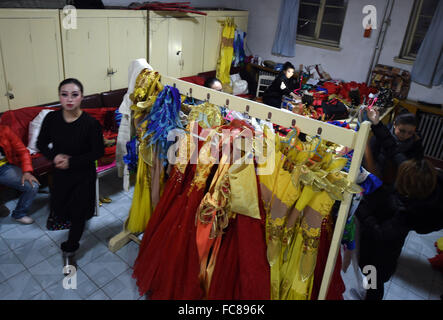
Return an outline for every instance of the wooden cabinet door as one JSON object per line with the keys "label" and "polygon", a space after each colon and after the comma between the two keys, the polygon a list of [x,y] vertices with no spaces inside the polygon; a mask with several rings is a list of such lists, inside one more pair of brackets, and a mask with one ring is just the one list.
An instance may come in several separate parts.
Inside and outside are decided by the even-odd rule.
{"label": "wooden cabinet door", "polygon": [[34,88],[38,104],[42,104],[57,101],[60,99],[57,91],[58,85],[64,78],[63,69],[63,63],[61,53],[61,43],[59,35],[56,31],[59,27],[58,20],[40,19],[30,19],[30,26],[32,44],[33,70],[35,74],[35,83]]}
{"label": "wooden cabinet door", "polygon": [[[8,14],[4,10],[0,16],[0,37],[3,66],[3,87],[14,96],[9,98],[9,109],[14,109],[41,104],[58,100],[57,86],[63,77],[62,72],[60,47],[57,42],[58,34],[58,17],[55,11],[49,14],[43,10],[41,15],[33,10],[31,16],[26,9],[23,13],[13,11]],[[5,109],[4,96],[6,92],[2,92],[1,105]]]}
{"label": "wooden cabinet door", "polygon": [[194,17],[190,18],[173,18],[170,20],[169,41],[168,70],[168,75],[174,77],[182,77],[195,75],[202,72],[203,56],[204,22],[204,18],[198,17]]}
{"label": "wooden cabinet door", "polygon": [[211,16],[206,18],[205,36],[204,41],[203,72],[206,72],[216,70],[217,61],[220,49],[220,42],[221,38],[222,26],[218,21],[224,20],[224,17],[215,17]]}
{"label": "wooden cabinet door", "polygon": [[65,74],[65,78],[76,78],[84,85],[84,95],[103,92],[110,90],[110,78],[108,71],[110,64],[108,22],[108,17],[80,17],[77,17],[77,29],[62,29],[62,34]]}
{"label": "wooden cabinet door", "polygon": [[147,61],[152,67],[156,71],[163,75],[168,75],[168,64],[169,42],[169,18],[149,18],[148,43],[149,43],[148,52],[148,57]]}
{"label": "wooden cabinet door", "polygon": [[5,75],[3,67],[4,63],[1,50],[0,51],[0,113],[4,112],[9,110],[9,101],[6,95],[8,91],[6,86]]}
{"label": "wooden cabinet door", "polygon": [[196,75],[204,70],[203,69],[204,25],[204,17],[192,17],[194,18],[179,19],[182,39],[181,41],[182,53],[182,63],[180,76],[183,77]]}
{"label": "wooden cabinet door", "polygon": [[120,18],[112,17],[108,19],[109,23],[110,49],[110,67],[114,73],[110,78],[111,80],[111,90],[127,88],[128,84],[128,68],[132,60],[143,58],[147,59],[147,33],[146,18],[128,18],[124,17]]}
{"label": "wooden cabinet door", "polygon": [[2,54],[4,66],[6,90],[14,96],[9,99],[9,107],[11,110],[32,104],[35,99],[33,96],[35,93],[33,89],[35,83],[32,58],[32,49],[29,25],[28,19],[0,19],[0,37]]}

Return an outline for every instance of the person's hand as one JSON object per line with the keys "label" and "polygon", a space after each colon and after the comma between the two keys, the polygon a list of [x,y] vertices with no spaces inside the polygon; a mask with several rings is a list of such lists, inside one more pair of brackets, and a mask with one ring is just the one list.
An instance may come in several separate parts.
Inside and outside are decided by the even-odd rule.
{"label": "person's hand", "polygon": [[29,182],[31,186],[33,186],[33,182],[35,182],[39,185],[40,185],[39,181],[29,172],[24,172],[21,181],[22,185],[24,185],[25,181],[27,181]]}
{"label": "person's hand", "polygon": [[370,108],[372,109],[366,108],[366,110],[368,119],[372,122],[372,124],[376,125],[378,124],[380,120],[379,118],[380,116],[378,108],[374,107]]}
{"label": "person's hand", "polygon": [[69,160],[70,156],[63,154],[58,154],[54,159],[54,163],[56,168],[64,170],[69,168]]}

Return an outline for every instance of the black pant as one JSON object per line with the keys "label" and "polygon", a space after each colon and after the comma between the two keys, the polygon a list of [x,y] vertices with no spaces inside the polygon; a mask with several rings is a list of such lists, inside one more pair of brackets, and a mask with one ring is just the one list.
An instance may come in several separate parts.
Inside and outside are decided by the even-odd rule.
{"label": "black pant", "polygon": [[264,104],[268,104],[266,105],[272,106],[276,108],[281,108],[282,100],[281,98],[272,97],[264,96],[263,95],[263,100]]}
{"label": "black pant", "polygon": [[[365,300],[382,300],[384,295],[384,283],[388,281],[390,277],[385,276],[384,278],[382,274],[377,274],[376,282],[377,288],[375,289],[367,289],[366,292],[366,296]],[[377,270],[381,270],[381,268],[377,268]]]}
{"label": "black pant", "polygon": [[86,224],[86,220],[84,216],[78,215],[73,215],[71,218],[71,226],[69,231],[68,240],[62,243],[61,245],[61,249],[65,252],[74,252],[78,249],[80,245],[79,242],[84,231],[85,226]]}

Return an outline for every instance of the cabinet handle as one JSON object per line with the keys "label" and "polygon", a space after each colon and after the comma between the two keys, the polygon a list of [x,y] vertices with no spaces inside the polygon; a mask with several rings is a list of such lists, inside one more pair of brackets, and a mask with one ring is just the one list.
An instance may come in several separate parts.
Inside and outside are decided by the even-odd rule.
{"label": "cabinet handle", "polygon": [[113,70],[113,68],[108,68],[107,73],[108,76],[110,76],[116,73],[117,71],[118,70]]}

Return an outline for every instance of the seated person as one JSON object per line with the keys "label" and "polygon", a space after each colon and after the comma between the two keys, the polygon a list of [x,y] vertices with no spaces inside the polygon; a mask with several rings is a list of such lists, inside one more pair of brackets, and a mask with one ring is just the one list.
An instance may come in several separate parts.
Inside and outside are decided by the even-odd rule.
{"label": "seated person", "polygon": [[[218,91],[222,91],[222,84],[220,80],[214,77],[210,77],[212,78],[207,78],[204,83],[204,87],[205,87]],[[204,100],[201,100],[193,98],[187,98],[184,102],[187,104],[198,105],[204,103]]]}
{"label": "seated person", "polygon": [[396,117],[392,126],[386,127],[379,119],[379,112],[377,108],[373,108],[367,111],[369,120],[372,122],[371,128],[374,135],[370,141],[370,148],[375,164],[375,174],[384,182],[390,184],[395,180],[396,173],[398,168],[401,163],[409,159],[423,157],[423,149],[421,139],[416,132],[417,122],[415,115],[410,113],[401,114]]}
{"label": "seated person", "polygon": [[218,91],[222,91],[222,84],[220,80],[214,77],[213,77],[205,80],[204,86],[208,88],[210,88]]}
{"label": "seated person", "polygon": [[368,289],[366,293],[366,300],[382,300],[384,292],[384,285],[395,272],[398,260],[407,236],[410,231],[414,231],[420,234],[426,234],[443,229],[443,180],[429,161],[422,158],[404,161],[399,168],[394,188],[390,186],[384,185],[371,194],[364,196],[355,214],[359,222],[360,249],[359,258],[359,264],[360,268],[371,265],[376,268],[376,289]]}
{"label": "seated person", "polygon": [[295,68],[290,62],[286,62],[283,66],[282,71],[274,80],[271,85],[267,88],[263,94],[263,102],[268,105],[278,108],[281,108],[282,99],[284,95],[288,96],[297,97],[293,92],[297,87],[298,89],[297,81],[294,77]]}
{"label": "seated person", "polygon": [[[32,174],[33,168],[30,153],[20,139],[8,126],[0,125],[0,184],[17,190],[21,193],[15,209],[12,213],[12,218],[23,224],[30,224],[35,221],[27,215],[30,208],[39,188],[39,182]],[[5,216],[9,215],[9,210],[3,203],[0,207],[0,216]]]}

